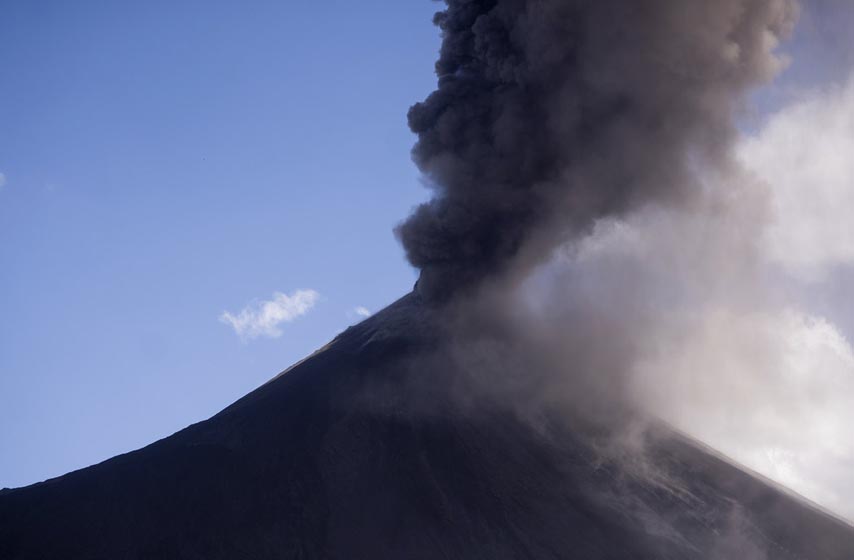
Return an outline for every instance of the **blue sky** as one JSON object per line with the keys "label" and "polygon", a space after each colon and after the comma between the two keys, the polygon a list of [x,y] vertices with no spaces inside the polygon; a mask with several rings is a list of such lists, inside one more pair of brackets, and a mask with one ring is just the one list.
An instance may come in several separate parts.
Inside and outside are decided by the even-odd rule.
{"label": "blue sky", "polygon": [[[12,0],[2,4],[0,65],[6,77],[0,92],[0,172],[5,178],[0,199],[0,487],[29,484],[140,447],[214,413],[330,339],[358,318],[354,308],[379,309],[410,289],[415,279],[391,230],[425,194],[408,154],[414,139],[406,125],[406,110],[431,90],[439,35],[431,24],[434,2],[251,2],[63,2]],[[314,289],[320,297],[308,314],[280,327],[281,337],[242,338],[219,319],[224,310],[236,314],[254,300],[271,300],[275,291],[288,295],[299,289]]]}
{"label": "blue sky", "polygon": [[[374,312],[409,290],[416,279],[391,231],[427,194],[408,155],[414,139],[406,125],[406,109],[432,91],[439,38],[430,20],[440,4],[426,0],[345,2],[125,2],[5,0],[0,9],[0,65],[5,81],[0,94],[0,487],[26,485],[135,449],[210,416],[323,344],[359,317],[358,307]],[[854,61],[849,34],[853,4],[845,0],[810,0],[821,9],[807,18],[789,48],[796,62],[776,86],[754,96],[754,110],[742,124],[745,131],[760,129],[765,116],[820,84],[846,76]],[[809,288],[810,307],[835,322],[849,341],[853,332],[851,266],[818,289]]]}

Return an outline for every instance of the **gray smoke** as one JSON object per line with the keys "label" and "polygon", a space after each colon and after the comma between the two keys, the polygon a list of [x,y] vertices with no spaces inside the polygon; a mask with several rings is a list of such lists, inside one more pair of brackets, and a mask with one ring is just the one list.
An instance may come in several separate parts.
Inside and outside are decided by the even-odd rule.
{"label": "gray smoke", "polygon": [[692,198],[700,188],[695,178],[699,169],[720,166],[727,160],[735,135],[734,119],[748,91],[772,78],[782,63],[773,54],[779,39],[789,32],[796,10],[791,0],[446,0],[447,8],[434,17],[444,37],[437,67],[438,89],[409,111],[410,128],[419,136],[413,156],[436,195],[417,209],[397,231],[411,263],[422,271],[418,291],[428,299],[441,300],[482,285],[483,281],[523,277],[552,253],[555,247],[590,231],[597,220],[657,202],[676,204]]}
{"label": "gray smoke", "polygon": [[[854,355],[848,315],[854,248],[845,212],[854,198],[854,170],[849,157],[854,119],[854,72],[850,34],[854,9],[848,0],[806,0],[791,50],[794,62],[781,79],[754,98],[747,95],[789,66],[777,47],[799,16],[794,0],[452,0],[436,18],[444,37],[437,90],[410,111],[410,124],[419,137],[413,155],[436,194],[398,229],[411,262],[422,271],[417,291],[436,302],[458,296],[440,310],[449,332],[430,371],[458,370],[472,378],[476,391],[462,393],[477,408],[486,396],[513,407],[536,424],[540,409],[548,405],[616,428],[620,448],[637,461],[643,454],[643,435],[635,437],[636,411],[658,417],[765,475],[851,519],[853,447],[848,434],[854,402]],[[738,529],[722,542],[721,556],[750,557]],[[809,303],[828,292],[829,281],[845,283],[844,295],[819,306]]]}

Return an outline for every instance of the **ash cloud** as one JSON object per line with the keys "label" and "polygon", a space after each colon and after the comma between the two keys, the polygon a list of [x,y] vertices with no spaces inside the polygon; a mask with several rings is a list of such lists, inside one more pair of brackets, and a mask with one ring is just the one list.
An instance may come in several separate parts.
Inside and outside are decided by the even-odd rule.
{"label": "ash cloud", "polygon": [[[482,396],[484,392],[533,417],[544,403],[611,424],[621,424],[627,411],[640,409],[704,441],[743,464],[852,519],[850,476],[854,452],[844,432],[851,421],[854,351],[847,334],[799,295],[801,278],[780,263],[800,262],[799,245],[777,239],[817,240],[807,256],[819,258],[844,244],[844,236],[822,234],[843,226],[835,212],[809,213],[822,201],[848,199],[847,168],[820,165],[840,143],[802,142],[794,158],[790,138],[827,137],[827,122],[850,123],[848,88],[820,91],[822,85],[846,80],[852,68],[841,34],[815,31],[851,27],[854,10],[843,0],[791,0],[508,1],[451,1],[435,19],[443,34],[438,89],[410,111],[410,126],[419,135],[413,156],[436,194],[397,229],[411,263],[422,271],[417,290],[425,299],[444,303],[449,334],[441,365],[469,374]],[[748,94],[772,80],[789,62],[780,46],[802,14],[804,23],[789,54],[799,57],[781,82],[787,93],[773,98],[788,103],[749,139],[737,125],[750,116]],[[782,137],[774,132],[795,122],[798,133]]]}
{"label": "ash cloud", "polygon": [[435,16],[444,40],[436,67],[438,89],[409,111],[409,124],[419,138],[412,155],[435,192],[433,199],[420,207],[397,230],[410,262],[422,271],[418,291],[428,299],[441,301],[498,279],[514,281],[550,255],[555,246],[589,233],[597,220],[657,202],[679,203],[696,195],[698,168],[725,165],[736,132],[733,120],[749,90],[770,80],[784,63],[773,53],[779,40],[789,32],[797,11],[791,0],[650,0],[642,2],[623,0],[446,0],[447,8]]}

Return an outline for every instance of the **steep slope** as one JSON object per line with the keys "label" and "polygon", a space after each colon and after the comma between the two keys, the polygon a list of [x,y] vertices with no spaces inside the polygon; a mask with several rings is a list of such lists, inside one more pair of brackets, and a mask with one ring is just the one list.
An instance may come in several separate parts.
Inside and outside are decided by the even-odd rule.
{"label": "steep slope", "polygon": [[0,559],[279,558],[394,559],[462,558],[697,559],[703,558],[846,559],[854,558],[854,529],[704,450],[701,446],[662,427],[648,429],[642,452],[613,451],[608,436],[545,410],[535,423],[494,402],[468,404],[455,396],[454,372],[426,368],[427,357],[440,341],[414,293],[335,339],[330,345],[211,418],[145,448],[53,480],[0,494]]}

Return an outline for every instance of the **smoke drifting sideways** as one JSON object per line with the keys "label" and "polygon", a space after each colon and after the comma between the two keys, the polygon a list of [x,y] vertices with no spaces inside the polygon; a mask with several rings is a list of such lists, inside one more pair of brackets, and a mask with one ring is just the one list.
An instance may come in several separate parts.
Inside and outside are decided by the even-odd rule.
{"label": "smoke drifting sideways", "polygon": [[[416,288],[422,299],[440,309],[449,332],[445,348],[457,369],[480,379],[477,386],[519,409],[535,408],[550,398],[589,419],[610,424],[637,404],[631,396],[631,375],[647,326],[653,319],[644,308],[643,280],[634,270],[614,270],[621,282],[598,282],[616,291],[588,290],[582,279],[553,266],[594,238],[602,225],[656,209],[688,216],[734,207],[747,217],[746,243],[737,243],[726,266],[739,275],[753,259],[747,252],[765,203],[740,187],[747,181],[734,156],[738,133],[736,119],[752,89],[769,82],[787,63],[776,50],[794,26],[799,7],[791,0],[599,0],[446,0],[447,8],[434,18],[444,38],[438,63],[439,89],[409,111],[410,127],[419,136],[412,155],[436,194],[397,229],[410,262],[422,271]],[[695,290],[694,281],[666,278],[658,285],[674,298],[673,288]],[[561,280],[539,287],[544,276]]]}
{"label": "smoke drifting sideways", "polygon": [[771,79],[783,64],[773,50],[793,25],[796,9],[791,0],[650,0],[643,2],[624,0],[446,0],[447,8],[434,18],[444,37],[437,65],[438,89],[409,111],[410,128],[419,136],[412,155],[436,194],[432,200],[418,208],[397,230],[410,262],[421,271],[418,291],[430,301],[444,301],[498,279],[514,279],[548,256],[556,245],[588,232],[596,220],[656,202],[677,202],[692,196],[698,188],[694,177],[699,167],[724,165],[735,136],[734,116],[749,90]]}
{"label": "smoke drifting sideways", "polygon": [[[441,359],[474,378],[479,388],[525,413],[550,403],[597,420],[638,408],[662,419],[746,465],[842,515],[854,520],[850,472],[854,471],[854,448],[846,435],[854,407],[854,350],[841,329],[812,305],[832,269],[854,268],[854,233],[842,213],[854,196],[854,164],[841,152],[854,141],[854,79],[845,87],[849,65],[835,63],[817,76],[811,54],[834,52],[837,46],[816,41],[839,35],[816,33],[817,22],[854,21],[852,4],[830,0],[735,0],[447,1],[447,9],[435,17],[443,36],[438,89],[409,112],[410,126],[419,135],[413,154],[435,196],[397,229],[411,263],[421,270],[417,291],[446,314],[450,340]],[[801,13],[808,27],[796,30],[796,60],[771,98],[784,106],[750,137],[739,126],[741,118],[751,120],[749,96],[789,66],[783,47]]]}

